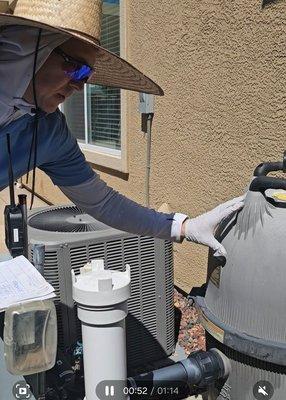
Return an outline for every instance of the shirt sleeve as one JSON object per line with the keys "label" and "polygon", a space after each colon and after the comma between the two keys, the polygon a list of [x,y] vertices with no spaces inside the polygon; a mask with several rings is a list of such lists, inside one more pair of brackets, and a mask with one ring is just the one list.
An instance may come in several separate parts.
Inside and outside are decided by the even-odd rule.
{"label": "shirt sleeve", "polygon": [[60,111],[57,110],[56,117],[52,122],[54,123],[53,127],[48,126],[49,131],[45,132],[48,137],[46,141],[47,162],[42,163],[38,168],[42,170],[49,176],[55,185],[77,185],[86,181],[92,177],[94,173],[91,167],[86,161],[84,156],[79,147],[76,139],[71,133],[67,125],[65,117]]}
{"label": "shirt sleeve", "polygon": [[150,236],[179,242],[183,241],[180,234],[182,223],[188,217],[183,214],[170,214],[158,212],[140,205],[122,195],[110,187],[94,173],[93,177],[87,181],[79,185],[73,186],[59,186],[63,193],[77,206],[96,219],[110,226],[120,230],[140,235]]}

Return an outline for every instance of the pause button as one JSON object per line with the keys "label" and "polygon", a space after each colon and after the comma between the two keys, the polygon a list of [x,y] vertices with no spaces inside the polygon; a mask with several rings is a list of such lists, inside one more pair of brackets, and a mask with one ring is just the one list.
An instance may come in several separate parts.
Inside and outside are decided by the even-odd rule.
{"label": "pause button", "polygon": [[106,385],[105,388],[105,396],[112,397],[116,396],[115,395],[115,387],[113,385],[111,386]]}
{"label": "pause button", "polygon": [[127,398],[126,389],[129,390],[126,386],[126,381],[112,380],[105,380],[107,381],[102,381],[97,385],[96,390],[96,394],[98,399],[103,400],[116,400],[124,398],[125,399]]}

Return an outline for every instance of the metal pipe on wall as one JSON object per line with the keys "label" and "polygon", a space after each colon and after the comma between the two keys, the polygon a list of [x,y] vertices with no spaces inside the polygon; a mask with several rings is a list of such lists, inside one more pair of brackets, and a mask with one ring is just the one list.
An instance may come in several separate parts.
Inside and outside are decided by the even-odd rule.
{"label": "metal pipe on wall", "polygon": [[154,95],[143,93],[139,93],[139,111],[141,114],[141,129],[146,135],[147,142],[146,155],[146,165],[145,188],[145,205],[149,208],[150,202],[150,182],[151,160],[151,139],[152,123],[154,116]]}
{"label": "metal pipe on wall", "polygon": [[145,189],[145,203],[148,208],[150,205],[150,183],[151,163],[151,149],[152,137],[151,139],[152,123],[154,114],[147,114],[146,125],[146,130],[147,148],[146,153],[147,151],[146,164],[146,168]]}

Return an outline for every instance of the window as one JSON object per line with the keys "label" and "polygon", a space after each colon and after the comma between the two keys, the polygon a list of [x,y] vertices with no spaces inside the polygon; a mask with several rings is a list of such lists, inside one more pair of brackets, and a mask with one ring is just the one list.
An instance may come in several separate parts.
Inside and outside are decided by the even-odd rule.
{"label": "window", "polygon": [[[120,89],[96,85],[85,85],[84,92],[77,92],[64,103],[63,110],[66,116],[68,124],[73,134],[77,139],[88,160],[97,164],[120,170],[127,172],[126,160],[125,141],[122,122],[124,122],[123,111],[125,96]],[[122,24],[124,4],[124,0],[103,0],[103,12],[101,42],[102,46],[116,54],[121,56],[124,51],[124,41],[125,35],[122,34]]]}

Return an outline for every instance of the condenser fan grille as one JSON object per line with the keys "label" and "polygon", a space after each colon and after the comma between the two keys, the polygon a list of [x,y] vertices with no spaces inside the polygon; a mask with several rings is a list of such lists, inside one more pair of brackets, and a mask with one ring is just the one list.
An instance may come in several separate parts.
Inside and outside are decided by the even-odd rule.
{"label": "condenser fan grille", "polygon": [[81,209],[76,206],[70,205],[72,206],[64,206],[51,209],[44,210],[37,213],[30,217],[28,221],[29,226],[33,228],[46,231],[59,232],[90,232],[94,231],[105,230],[109,228],[104,224],[99,222],[89,215],[84,213]]}

